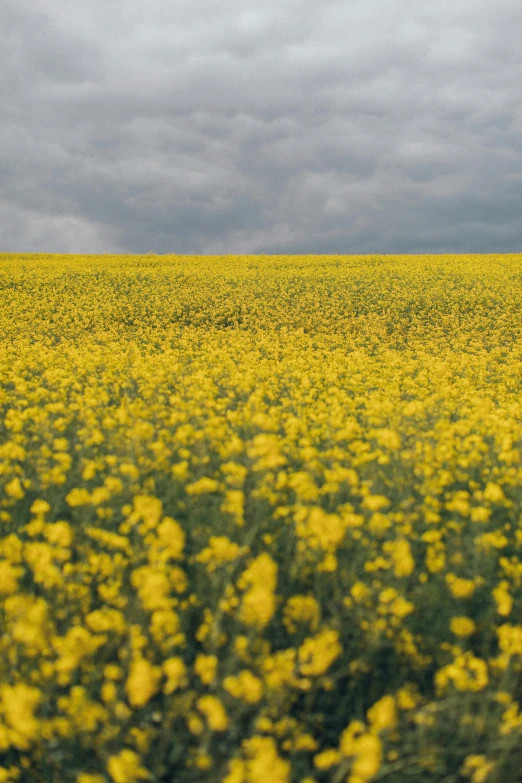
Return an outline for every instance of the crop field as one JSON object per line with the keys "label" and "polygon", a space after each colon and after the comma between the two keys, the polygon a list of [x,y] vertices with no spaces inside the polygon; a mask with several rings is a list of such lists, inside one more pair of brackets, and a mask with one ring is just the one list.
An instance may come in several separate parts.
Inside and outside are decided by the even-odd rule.
{"label": "crop field", "polygon": [[517,783],[522,775],[522,255],[432,256],[75,256],[2,254],[0,258],[0,783],[404,783]]}

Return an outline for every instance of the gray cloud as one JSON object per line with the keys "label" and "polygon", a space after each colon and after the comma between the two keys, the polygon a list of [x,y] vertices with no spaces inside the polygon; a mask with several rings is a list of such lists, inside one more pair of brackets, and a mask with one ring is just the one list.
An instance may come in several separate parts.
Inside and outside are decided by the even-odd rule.
{"label": "gray cloud", "polygon": [[522,58],[518,44],[522,7],[518,0],[334,0],[254,1],[244,6],[239,0],[111,1],[48,0],[39,6],[30,0],[3,0],[0,19],[0,250],[61,252],[318,253],[510,252],[522,248]]}

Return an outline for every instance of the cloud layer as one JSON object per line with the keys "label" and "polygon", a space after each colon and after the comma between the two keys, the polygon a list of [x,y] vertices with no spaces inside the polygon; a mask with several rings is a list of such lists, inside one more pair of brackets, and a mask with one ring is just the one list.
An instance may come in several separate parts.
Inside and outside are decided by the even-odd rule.
{"label": "cloud layer", "polygon": [[248,5],[237,0],[135,0],[47,1],[4,0],[0,14],[0,251],[163,253],[378,253],[511,252],[522,251],[522,56],[518,40],[522,24],[520,0],[344,0],[252,0]]}

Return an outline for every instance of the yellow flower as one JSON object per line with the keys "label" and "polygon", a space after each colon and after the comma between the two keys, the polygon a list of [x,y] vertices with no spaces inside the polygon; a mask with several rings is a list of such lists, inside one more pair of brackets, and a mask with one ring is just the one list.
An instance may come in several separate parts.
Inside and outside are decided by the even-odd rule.
{"label": "yellow flower", "polygon": [[311,734],[299,734],[295,739],[292,745],[292,749],[295,751],[305,750],[308,751],[313,751],[317,749],[318,743]]}
{"label": "yellow flower", "polygon": [[198,755],[195,761],[196,768],[203,770],[207,770],[211,768],[213,763],[211,756],[207,755]]}
{"label": "yellow flower", "polygon": [[409,710],[413,709],[418,705],[420,698],[415,686],[408,684],[402,687],[396,692],[395,697],[397,706],[402,710]]}
{"label": "yellow flower", "polygon": [[18,580],[23,573],[23,569],[12,565],[7,560],[0,560],[0,594],[6,595],[11,594],[16,592],[18,588]]}
{"label": "yellow flower", "polygon": [[197,654],[194,664],[194,670],[197,675],[204,684],[209,684],[215,679],[218,662],[217,656],[211,655]]}
{"label": "yellow flower", "polygon": [[240,608],[239,617],[242,622],[259,630],[263,629],[271,620],[276,609],[275,592],[277,581],[277,565],[268,553],[262,553],[251,562],[238,581],[238,587],[245,591]]}
{"label": "yellow flower", "polygon": [[141,729],[137,727],[132,727],[128,733],[126,741],[130,741],[140,753],[145,753],[148,751],[150,744],[150,732],[145,729]]}
{"label": "yellow flower", "polygon": [[245,783],[245,761],[238,759],[233,759],[229,761],[228,768],[228,774],[223,778],[222,783]]}
{"label": "yellow flower", "polygon": [[262,663],[265,682],[269,688],[277,691],[285,686],[294,682],[295,678],[296,651],[291,648],[286,650],[282,650],[270,655],[265,656]]}
{"label": "yellow flower", "polygon": [[358,604],[368,598],[371,594],[370,589],[362,582],[358,581],[353,584],[350,593],[353,598]]}
{"label": "yellow flower", "polygon": [[117,755],[111,756],[108,761],[107,766],[108,771],[114,783],[138,783],[139,780],[147,779],[149,775],[146,769],[140,766],[140,758],[135,752],[129,749],[124,749]]}
{"label": "yellow flower", "polygon": [[132,571],[131,578],[131,582],[137,591],[144,608],[150,611],[168,609],[171,607],[170,593],[171,593],[171,586],[167,572],[164,568],[157,566],[145,565]]}
{"label": "yellow flower", "polygon": [[467,598],[472,596],[477,586],[474,580],[459,578],[452,574],[447,574],[445,578],[447,584],[453,596],[457,598]]}
{"label": "yellow flower", "polygon": [[474,656],[470,651],[456,656],[453,663],[439,669],[435,675],[435,684],[438,692],[443,694],[449,683],[453,683],[454,687],[460,691],[470,691],[475,692],[483,690],[487,685],[489,680],[487,663],[483,660]]}
{"label": "yellow flower", "polygon": [[5,599],[4,606],[5,615],[10,625],[10,632],[13,640],[26,648],[26,653],[32,656],[39,651],[45,651],[49,645],[47,633],[47,623],[49,611],[48,605],[44,599],[20,594],[14,594]]}
{"label": "yellow flower", "polygon": [[74,488],[67,494],[65,499],[69,506],[73,507],[73,508],[84,505],[87,505],[91,503],[91,496],[88,490],[84,488]]}
{"label": "yellow flower", "polygon": [[47,501],[40,499],[36,499],[32,504],[30,509],[32,514],[39,515],[44,515],[52,509],[50,505]]}
{"label": "yellow flower", "polygon": [[210,695],[200,697],[197,701],[196,705],[200,712],[204,714],[207,719],[208,724],[211,729],[218,732],[225,731],[228,727],[228,718],[225,710],[221,702],[216,696]]}
{"label": "yellow flower", "polygon": [[378,511],[389,506],[390,502],[388,498],[384,496],[380,495],[368,495],[364,498],[362,503],[363,507],[371,511]]}
{"label": "yellow flower", "polygon": [[234,561],[247,552],[248,548],[242,547],[225,536],[210,536],[208,546],[203,549],[195,558],[196,561],[207,565],[209,571],[211,572],[220,566]]}
{"label": "yellow flower", "polygon": [[497,606],[497,613],[502,616],[508,616],[511,612],[513,604],[513,600],[509,592],[509,583],[503,579],[492,592]]}
{"label": "yellow flower", "polygon": [[52,524],[47,525],[43,532],[45,537],[49,542],[49,543],[58,545],[62,547],[70,547],[73,539],[73,532],[70,524],[64,521],[59,521]]}
{"label": "yellow flower", "polygon": [[185,533],[179,523],[171,517],[164,517],[158,525],[156,529],[157,540],[151,545],[151,554],[165,555],[170,558],[175,559],[182,559],[185,542]]}
{"label": "yellow flower", "polygon": [[319,676],[325,673],[331,665],[342,653],[343,649],[339,641],[339,633],[334,630],[325,630],[320,632],[316,635],[305,640],[298,650],[298,657],[300,672],[306,676]]}
{"label": "yellow flower", "polygon": [[499,646],[502,652],[508,655],[522,655],[522,626],[520,625],[515,626],[507,624],[500,625],[496,631],[499,642]]}
{"label": "yellow flower", "polygon": [[9,744],[20,750],[28,750],[32,742],[36,740],[39,734],[39,723],[34,714],[35,710],[42,700],[42,695],[39,689],[20,683],[13,686],[5,685],[0,686],[0,711],[2,712]]}
{"label": "yellow flower", "polygon": [[484,499],[489,501],[493,503],[499,504],[506,500],[503,490],[501,486],[496,483],[492,482],[488,482],[485,488],[483,493]]}
{"label": "yellow flower", "polygon": [[241,528],[244,524],[244,517],[245,497],[244,492],[240,489],[230,489],[226,491],[225,496],[220,508],[224,512],[232,515],[236,524]]}
{"label": "yellow flower", "polygon": [[353,755],[356,751],[358,739],[365,733],[365,726],[361,721],[353,720],[349,725],[341,734],[339,749],[344,756],[349,757]]}
{"label": "yellow flower", "polygon": [[67,695],[63,696],[58,699],[58,706],[61,712],[66,714],[74,728],[78,732],[93,732],[100,724],[107,720],[107,710],[98,702],[88,698],[85,687],[81,686],[73,686]]}
{"label": "yellow flower", "polygon": [[255,736],[250,739],[244,741],[243,746],[247,757],[246,764],[246,773],[245,777],[248,783],[283,783],[290,783],[290,774],[291,770],[290,763],[279,756],[275,742],[272,737],[261,737]]}
{"label": "yellow flower", "polygon": [[139,707],[143,706],[158,692],[161,675],[161,671],[160,667],[154,666],[147,660],[143,658],[137,658],[132,661],[130,668],[129,675],[125,687],[128,697],[129,703],[134,707]]}
{"label": "yellow flower", "polygon": [[453,617],[450,622],[450,628],[453,633],[458,636],[463,637],[467,637],[472,635],[476,630],[476,626],[473,620],[467,617],[461,616],[463,617]]}
{"label": "yellow flower", "polygon": [[163,663],[163,669],[167,677],[167,681],[163,689],[167,695],[172,693],[179,688],[184,682],[186,678],[186,668],[182,659],[178,656],[167,659]]}
{"label": "yellow flower", "polygon": [[106,638],[102,636],[95,636],[86,629],[80,626],[72,626],[64,637],[56,636],[51,638],[52,646],[59,656],[55,666],[59,684],[65,685],[69,683],[73,672],[77,669],[83,659],[88,657],[105,644]]}
{"label": "yellow flower", "polygon": [[405,539],[399,539],[396,541],[385,542],[382,550],[391,555],[394,565],[394,572],[396,577],[403,577],[411,575],[415,568],[415,562],[412,555],[409,542]]}
{"label": "yellow flower", "polygon": [[319,624],[320,610],[317,600],[311,595],[296,595],[289,598],[285,606],[283,617],[283,623],[289,632],[297,632],[297,623],[306,623],[310,626],[311,630],[316,630]]}
{"label": "yellow flower", "polygon": [[395,699],[389,695],[383,697],[372,706],[367,712],[367,718],[372,730],[377,732],[395,728],[397,724],[397,713]]}
{"label": "yellow flower", "polygon": [[209,477],[202,477],[202,478],[190,484],[186,485],[185,490],[188,495],[197,495],[213,493],[217,491],[219,487],[218,481]]}
{"label": "yellow flower", "polygon": [[334,749],[330,749],[322,752],[314,756],[314,764],[317,769],[322,770],[330,769],[333,766],[338,765],[342,757],[338,751]]}
{"label": "yellow flower", "polygon": [[21,772],[20,768],[13,766],[8,768],[0,767],[0,783],[14,783],[20,779]]}
{"label": "yellow flower", "polygon": [[263,693],[263,682],[248,669],[242,669],[237,676],[229,676],[224,678],[223,683],[223,688],[235,698],[242,699],[248,703],[253,704],[261,700]]}
{"label": "yellow flower", "polygon": [[7,495],[12,498],[17,500],[22,499],[25,495],[25,493],[19,478],[15,477],[9,482],[5,485],[4,490]]}
{"label": "yellow flower", "polygon": [[103,672],[106,679],[113,680],[118,680],[122,679],[123,675],[123,671],[121,667],[116,664],[107,664],[104,668]]}
{"label": "yellow flower", "polygon": [[363,735],[356,741],[355,752],[355,758],[353,762],[350,774],[348,778],[348,783],[367,783],[376,775],[380,768],[383,756],[382,745],[378,737],[368,733]]}
{"label": "yellow flower", "polygon": [[522,715],[519,711],[519,708],[517,703],[509,705],[502,715],[502,723],[500,727],[500,735],[505,736],[510,734],[515,731],[519,732],[522,728]]}
{"label": "yellow flower", "polygon": [[470,778],[472,783],[485,783],[496,765],[492,762],[488,761],[484,755],[468,755],[465,760],[460,770],[461,774]]}
{"label": "yellow flower", "polygon": [[109,682],[104,682],[101,688],[100,695],[102,700],[105,704],[109,704],[117,700],[118,693],[118,689],[114,682],[108,681]]}

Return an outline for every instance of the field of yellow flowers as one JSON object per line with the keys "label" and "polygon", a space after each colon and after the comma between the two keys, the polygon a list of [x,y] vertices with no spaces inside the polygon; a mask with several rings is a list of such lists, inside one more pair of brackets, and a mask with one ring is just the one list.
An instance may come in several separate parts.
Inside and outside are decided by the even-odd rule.
{"label": "field of yellow flowers", "polygon": [[0,783],[404,783],[516,783],[522,773],[522,256],[245,256],[205,257],[6,255],[0,255]]}

